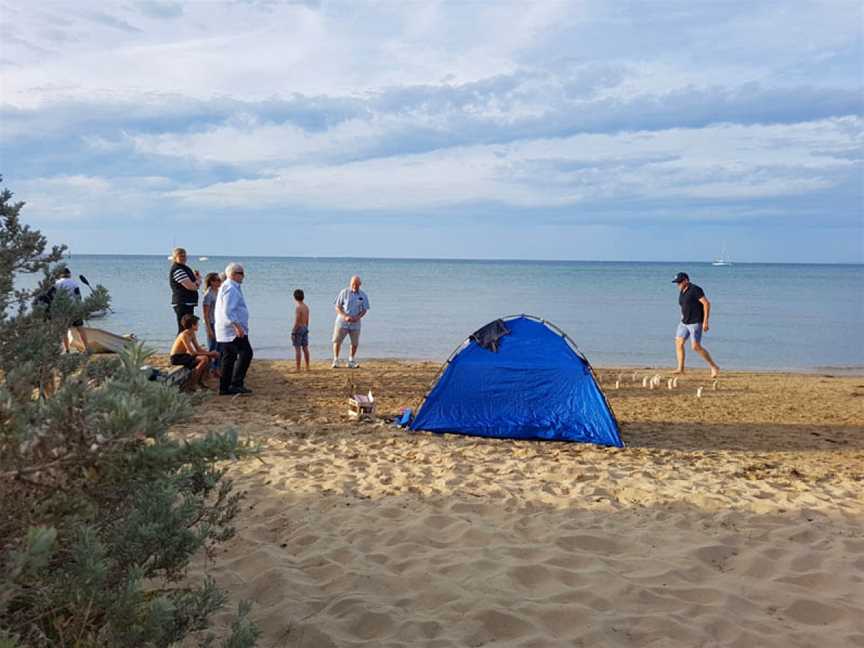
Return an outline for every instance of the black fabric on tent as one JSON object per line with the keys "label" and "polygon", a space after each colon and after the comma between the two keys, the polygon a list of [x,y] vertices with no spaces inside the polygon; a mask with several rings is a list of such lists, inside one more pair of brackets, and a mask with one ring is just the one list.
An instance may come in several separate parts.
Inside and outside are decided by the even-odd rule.
{"label": "black fabric on tent", "polygon": [[498,319],[482,327],[473,333],[469,338],[481,347],[494,352],[498,352],[498,340],[502,337],[509,334],[510,330],[506,325],[503,320]]}

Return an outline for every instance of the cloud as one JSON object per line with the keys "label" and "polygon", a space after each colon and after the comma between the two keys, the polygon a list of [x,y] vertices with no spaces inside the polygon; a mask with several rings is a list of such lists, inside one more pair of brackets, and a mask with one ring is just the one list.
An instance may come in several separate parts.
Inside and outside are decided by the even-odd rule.
{"label": "cloud", "polygon": [[158,208],[159,194],[175,187],[176,183],[169,178],[156,176],[144,176],[120,178],[113,178],[83,175],[61,175],[63,176],[38,177],[15,182],[16,196],[26,200],[28,217],[46,223],[85,223],[112,221],[130,222],[144,218],[147,210]]}
{"label": "cloud", "polygon": [[126,21],[113,15],[102,12],[94,12],[90,13],[86,12],[81,15],[86,19],[99,24],[129,33],[142,33],[142,30],[130,24]]}
{"label": "cloud", "polygon": [[550,223],[563,227],[575,222],[643,224],[758,222],[861,227],[864,103],[862,99],[860,7],[852,2],[610,4],[597,0],[579,2],[367,4],[362,12],[346,3],[246,1],[202,3],[142,0],[111,5],[84,0],[73,8],[61,3],[15,3],[3,46],[3,91],[0,97],[0,166],[15,189],[58,223],[97,222],[116,234],[124,226],[117,205],[133,218],[218,219],[227,207],[253,218],[353,219],[373,225],[399,218],[483,222],[511,219],[514,228]]}
{"label": "cloud", "polygon": [[181,17],[184,12],[182,3],[172,0],[138,0],[133,5],[147,17],[159,19],[172,19]]}
{"label": "cloud", "polygon": [[480,145],[337,164],[308,165],[300,164],[272,171],[264,177],[242,179],[172,192],[170,196],[188,205],[202,207],[253,204],[264,207],[354,211],[380,210],[384,211],[429,210],[486,203],[521,208],[552,208],[612,201],[697,199],[723,202],[754,198],[793,196],[827,189],[862,171],[860,162],[831,155],[813,155],[814,146],[823,151],[844,152],[851,147],[844,130],[851,126],[862,129],[864,122],[856,117],[790,127],[732,126],[605,135],[587,134],[555,139],[537,139],[502,145]]}

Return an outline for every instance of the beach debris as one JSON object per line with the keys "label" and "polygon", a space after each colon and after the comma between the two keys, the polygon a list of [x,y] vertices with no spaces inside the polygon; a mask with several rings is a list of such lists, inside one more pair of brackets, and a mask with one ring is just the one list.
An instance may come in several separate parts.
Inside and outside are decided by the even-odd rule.
{"label": "beach debris", "polygon": [[642,387],[644,388],[648,386],[648,378],[649,377],[645,376],[642,381]]}
{"label": "beach debris", "polygon": [[621,383],[620,377],[615,383],[615,388],[616,390],[620,389],[620,381]]}
{"label": "beach debris", "polygon": [[703,391],[703,386],[702,388],[701,386],[697,388],[696,397],[701,399]]}
{"label": "beach debris", "polygon": [[667,388],[670,390],[672,390],[674,385],[673,384],[674,380],[670,378],[670,379],[667,380]]}
{"label": "beach debris", "polygon": [[674,377],[672,381],[673,387],[673,388],[677,388],[678,386],[678,377]]}
{"label": "beach debris", "polygon": [[367,395],[356,394],[348,399],[348,417],[354,420],[360,420],[366,418],[371,418],[375,416],[375,400],[371,389]]}
{"label": "beach debris", "polygon": [[638,376],[638,372],[634,371],[632,375],[632,382],[637,382]]}
{"label": "beach debris", "polygon": [[714,380],[712,384],[712,390],[716,391],[718,387],[718,380]]}

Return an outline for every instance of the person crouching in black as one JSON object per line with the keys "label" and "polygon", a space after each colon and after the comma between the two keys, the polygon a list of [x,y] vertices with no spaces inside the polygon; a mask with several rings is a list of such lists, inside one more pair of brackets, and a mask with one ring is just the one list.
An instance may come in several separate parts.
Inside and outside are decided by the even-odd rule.
{"label": "person crouching in black", "polygon": [[187,256],[186,250],[182,248],[175,248],[172,255],[173,263],[169,272],[169,282],[172,293],[172,305],[176,315],[178,333],[183,332],[182,320],[184,315],[194,314],[194,310],[198,303],[198,292],[201,282],[200,272],[191,270],[186,264]]}

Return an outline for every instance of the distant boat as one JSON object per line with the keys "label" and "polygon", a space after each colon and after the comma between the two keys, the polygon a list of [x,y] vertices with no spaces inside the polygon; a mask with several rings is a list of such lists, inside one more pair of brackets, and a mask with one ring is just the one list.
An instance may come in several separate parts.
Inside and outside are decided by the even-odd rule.
{"label": "distant boat", "polygon": [[712,263],[713,266],[729,266],[733,265],[732,261],[727,258],[727,254],[725,245],[724,244],[720,257],[716,258]]}
{"label": "distant boat", "polygon": [[210,258],[206,256],[202,256],[197,259],[200,261],[208,261],[209,259]]}

